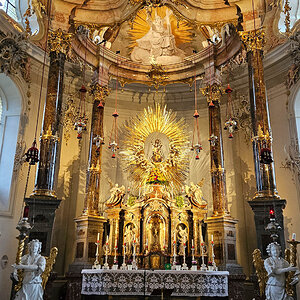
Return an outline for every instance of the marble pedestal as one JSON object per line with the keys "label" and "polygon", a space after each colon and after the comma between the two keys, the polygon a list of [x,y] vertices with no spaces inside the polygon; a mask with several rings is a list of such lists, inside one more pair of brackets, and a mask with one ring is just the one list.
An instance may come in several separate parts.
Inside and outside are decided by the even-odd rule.
{"label": "marble pedestal", "polygon": [[47,196],[33,196],[35,197],[25,198],[25,202],[28,207],[29,205],[29,212],[28,219],[32,227],[29,234],[29,240],[38,239],[42,244],[42,250],[41,254],[47,256],[50,254],[51,242],[52,232],[55,215],[55,212],[59,205],[61,201],[53,197]]}
{"label": "marble pedestal", "polygon": [[214,241],[214,247],[215,261],[219,270],[226,270],[230,272],[230,274],[243,274],[243,270],[241,266],[237,263],[236,254],[236,230],[235,226],[238,221],[229,216],[221,216],[219,217],[210,217],[205,221],[207,224],[207,228],[209,247],[208,259],[211,260],[212,259],[211,246],[211,235],[213,235]]}
{"label": "marble pedestal", "polygon": [[270,222],[270,209],[274,210],[275,214],[275,218],[276,222],[280,225],[281,229],[278,233],[279,237],[278,241],[281,245],[283,252],[285,248],[284,228],[283,217],[283,210],[286,204],[286,200],[282,199],[266,197],[267,198],[256,198],[248,202],[252,209],[254,213],[254,217],[256,230],[257,240],[257,248],[261,251],[264,258],[268,256],[266,252],[266,248],[268,244],[272,241],[270,237],[270,233],[265,230],[266,225]]}
{"label": "marble pedestal", "polygon": [[103,229],[104,231],[103,225],[107,220],[102,216],[96,216],[98,215],[90,216],[83,215],[75,219],[76,225],[77,226],[76,231],[75,257],[74,261],[69,267],[69,273],[79,273],[80,275],[82,269],[87,268],[91,268],[95,260],[96,248],[96,243],[98,232],[100,233],[100,237],[99,258],[99,263],[101,263],[102,252]]}

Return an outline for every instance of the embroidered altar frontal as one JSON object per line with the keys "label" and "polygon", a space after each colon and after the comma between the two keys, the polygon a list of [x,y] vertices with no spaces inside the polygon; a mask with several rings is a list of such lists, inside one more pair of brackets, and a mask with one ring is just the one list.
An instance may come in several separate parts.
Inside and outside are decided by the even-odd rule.
{"label": "embroidered altar frontal", "polygon": [[172,296],[195,296],[224,297],[228,296],[228,272],[224,271],[210,272],[194,271],[154,270],[156,271],[144,270],[101,270],[82,270],[83,279],[82,280],[82,295],[151,295],[156,290],[172,290]]}

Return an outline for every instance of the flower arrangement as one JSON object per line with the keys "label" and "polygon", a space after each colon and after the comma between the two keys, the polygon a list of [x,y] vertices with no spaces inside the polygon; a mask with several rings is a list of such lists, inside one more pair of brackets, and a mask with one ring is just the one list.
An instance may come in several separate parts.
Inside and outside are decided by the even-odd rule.
{"label": "flower arrangement", "polygon": [[193,260],[192,263],[192,265],[197,265],[197,261],[195,260]]}
{"label": "flower arrangement", "polygon": [[210,261],[208,261],[208,266],[213,266],[212,262]]}
{"label": "flower arrangement", "polygon": [[151,171],[150,175],[146,183],[149,184],[160,184],[164,185],[168,183],[167,182],[165,178],[161,172],[161,171],[156,168],[155,169]]}
{"label": "flower arrangement", "polygon": [[129,265],[133,264],[132,263],[132,259],[129,259],[127,263]]}

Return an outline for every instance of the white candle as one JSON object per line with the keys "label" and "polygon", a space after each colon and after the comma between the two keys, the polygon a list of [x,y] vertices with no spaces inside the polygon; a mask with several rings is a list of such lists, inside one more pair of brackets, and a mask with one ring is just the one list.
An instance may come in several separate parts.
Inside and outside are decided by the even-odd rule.
{"label": "white candle", "polygon": [[108,245],[109,237],[107,234],[106,244]]}
{"label": "white candle", "polygon": [[100,235],[100,233],[98,231],[97,238],[97,243],[99,243]]}
{"label": "white candle", "polygon": [[148,239],[146,239],[146,247],[148,247]]}
{"label": "white candle", "polygon": [[213,233],[211,236],[211,242],[213,242]]}
{"label": "white candle", "polygon": [[115,239],[115,248],[117,248],[117,239]]}
{"label": "white candle", "polygon": [[192,238],[192,247],[194,247],[194,240]]}
{"label": "white candle", "polygon": [[202,231],[200,231],[200,244],[204,243],[202,233]]}
{"label": "white candle", "polygon": [[174,231],[174,244],[176,241],[176,233]]}
{"label": "white candle", "polygon": [[296,238],[296,233],[292,233],[292,240],[294,240],[295,242]]}

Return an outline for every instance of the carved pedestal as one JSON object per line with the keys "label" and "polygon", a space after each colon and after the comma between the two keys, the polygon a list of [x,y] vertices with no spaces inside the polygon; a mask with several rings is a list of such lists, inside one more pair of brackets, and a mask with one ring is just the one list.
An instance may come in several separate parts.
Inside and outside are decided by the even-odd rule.
{"label": "carved pedestal", "polygon": [[278,233],[279,237],[278,241],[281,245],[283,252],[285,248],[284,228],[283,217],[283,209],[285,208],[286,202],[284,199],[278,200],[278,198],[273,199],[269,197],[267,198],[255,198],[255,200],[248,201],[248,202],[252,209],[254,213],[255,224],[256,228],[257,240],[257,248],[261,251],[263,258],[267,257],[266,248],[268,244],[272,242],[270,235],[265,229],[266,226],[269,222],[269,213],[270,209],[274,210],[275,214],[276,222],[280,225],[281,229]]}
{"label": "carved pedestal", "polygon": [[236,252],[236,230],[235,226],[238,221],[233,219],[234,218],[223,216],[225,217],[210,217],[205,221],[207,224],[208,242],[209,244],[208,249],[209,253],[208,254],[209,260],[211,260],[211,235],[213,235],[214,243],[214,247],[215,261],[220,270],[226,270],[230,272],[230,274],[243,274],[242,267],[237,263]]}
{"label": "carved pedestal", "polygon": [[[77,226],[76,233],[75,258],[73,263],[69,267],[69,272],[76,273],[80,273],[83,268],[91,268],[95,260],[96,248],[96,242],[98,233],[100,233],[99,241],[100,239],[100,244],[102,244],[103,237],[103,225],[106,221],[105,217],[99,216],[84,216],[84,215],[75,219],[75,221]],[[99,256],[101,259],[102,253],[102,247],[99,247]]]}
{"label": "carved pedestal", "polygon": [[34,196],[36,197],[26,198],[25,201],[26,205],[29,206],[29,212],[28,219],[32,227],[29,236],[29,240],[38,239],[42,244],[42,250],[41,254],[48,256],[50,252],[52,231],[56,209],[57,209],[61,201],[55,198],[50,197]]}

